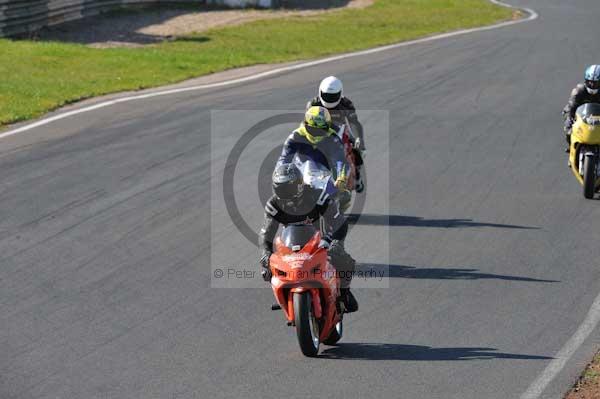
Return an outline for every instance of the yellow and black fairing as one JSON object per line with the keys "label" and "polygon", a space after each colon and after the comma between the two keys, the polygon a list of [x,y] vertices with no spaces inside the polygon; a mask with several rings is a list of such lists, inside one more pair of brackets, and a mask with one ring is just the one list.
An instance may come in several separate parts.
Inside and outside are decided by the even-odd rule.
{"label": "yellow and black fairing", "polygon": [[[572,127],[569,161],[573,173],[580,183],[584,185],[584,161],[587,156],[593,157],[594,162],[597,166],[598,158],[600,151],[600,104],[590,103],[579,107],[576,112],[576,120]],[[600,181],[599,174],[595,172],[595,177],[594,192],[600,187]]]}

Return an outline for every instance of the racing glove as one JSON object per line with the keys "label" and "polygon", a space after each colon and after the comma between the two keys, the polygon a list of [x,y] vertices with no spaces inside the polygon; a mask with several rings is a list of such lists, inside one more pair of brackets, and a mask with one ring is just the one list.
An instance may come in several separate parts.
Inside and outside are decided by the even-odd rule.
{"label": "racing glove", "polygon": [[565,121],[564,126],[564,130],[566,134],[569,134],[572,127],[574,123],[574,120],[570,118],[566,118]]}
{"label": "racing glove", "polygon": [[341,191],[347,190],[347,181],[348,179],[346,170],[344,165],[340,162],[338,162],[338,176],[334,184],[337,189]]}
{"label": "racing glove", "polygon": [[338,178],[335,183],[335,187],[339,190],[341,191],[345,191],[347,189],[346,186],[347,184],[346,179],[340,179]]}
{"label": "racing glove", "polygon": [[326,236],[323,236],[319,243],[318,248],[330,249],[329,248],[330,246],[332,241],[331,237],[328,235],[324,235]]}
{"label": "racing glove", "polygon": [[272,275],[270,268],[269,260],[272,253],[268,251],[265,251],[259,262],[261,267],[261,275],[264,281],[269,282],[271,281]]}
{"label": "racing glove", "polygon": [[321,239],[320,244],[319,242],[318,248],[330,249],[329,248],[330,246],[330,242],[324,239]]}

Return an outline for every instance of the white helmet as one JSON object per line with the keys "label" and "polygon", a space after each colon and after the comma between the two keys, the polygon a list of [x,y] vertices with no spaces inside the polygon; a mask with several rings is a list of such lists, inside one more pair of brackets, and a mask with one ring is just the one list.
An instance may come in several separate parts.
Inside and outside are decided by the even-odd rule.
{"label": "white helmet", "polygon": [[329,76],[322,81],[319,88],[319,98],[324,107],[329,108],[333,108],[337,106],[340,102],[342,98],[343,94],[343,86],[341,80],[334,76]]}

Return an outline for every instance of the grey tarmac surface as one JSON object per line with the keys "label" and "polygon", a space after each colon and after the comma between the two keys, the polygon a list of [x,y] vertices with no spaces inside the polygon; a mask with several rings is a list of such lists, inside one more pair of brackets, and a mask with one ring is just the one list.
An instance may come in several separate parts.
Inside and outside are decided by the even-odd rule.
{"label": "grey tarmac surface", "polygon": [[[530,0],[517,3],[540,12],[538,21],[350,59],[227,88],[185,93],[121,104],[64,120],[0,141],[0,398],[274,398],[279,397],[518,398],[576,330],[600,289],[599,202],[582,199],[581,188],[567,168],[559,113],[587,63],[600,62],[599,2],[592,0]],[[360,263],[389,259],[390,288],[355,290],[362,309],[346,318],[346,336],[338,347],[324,347],[320,359],[304,359],[280,313],[268,310],[273,300],[270,289],[211,289],[211,236],[235,249],[245,242],[227,215],[217,214],[211,225],[211,185],[219,172],[211,167],[211,109],[301,109],[323,75],[337,74],[360,109],[389,110],[390,141],[367,136],[370,189],[389,186],[389,214],[370,208],[349,235],[348,247]],[[596,330],[544,393],[543,398],[558,398],[567,390],[600,342]],[[254,250],[231,250],[231,258],[255,265],[259,254]],[[254,168],[239,169],[235,178],[255,185],[259,161]],[[260,207],[255,197],[239,198],[239,207]],[[379,233],[389,236],[389,249],[372,244]],[[380,170],[389,170],[389,182],[376,179]],[[377,155],[389,150],[388,161]]]}

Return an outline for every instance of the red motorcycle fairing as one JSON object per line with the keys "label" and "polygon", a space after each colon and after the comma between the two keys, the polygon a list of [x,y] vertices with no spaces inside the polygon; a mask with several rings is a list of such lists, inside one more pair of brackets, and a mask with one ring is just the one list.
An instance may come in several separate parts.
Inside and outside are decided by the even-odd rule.
{"label": "red motorcycle fairing", "polygon": [[337,301],[339,294],[339,279],[333,265],[329,262],[326,249],[317,247],[322,237],[317,230],[310,241],[299,250],[295,251],[285,246],[279,236],[275,242],[276,250],[270,258],[270,265],[273,276],[271,282],[275,298],[284,312],[289,323],[294,321],[293,293],[311,292],[312,304],[314,315],[320,322],[320,339],[324,340],[329,337],[336,324],[341,320],[341,315],[338,310]]}

